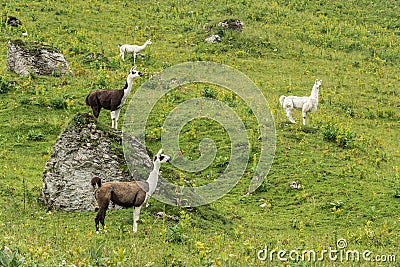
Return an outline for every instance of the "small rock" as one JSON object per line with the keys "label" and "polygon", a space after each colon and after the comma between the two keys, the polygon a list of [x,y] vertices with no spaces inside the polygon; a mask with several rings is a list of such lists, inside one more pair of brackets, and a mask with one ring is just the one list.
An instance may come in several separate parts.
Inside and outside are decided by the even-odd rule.
{"label": "small rock", "polygon": [[221,37],[218,35],[213,35],[205,39],[205,42],[210,43],[216,43],[221,42]]}
{"label": "small rock", "polygon": [[8,26],[17,27],[23,24],[22,23],[18,18],[17,18],[13,16],[8,16],[7,19],[7,24]]}
{"label": "small rock", "polygon": [[265,208],[267,205],[267,203],[264,203],[260,205],[261,208]]}
{"label": "small rock", "polygon": [[243,30],[244,23],[241,20],[237,19],[228,19],[218,23],[218,26],[227,29],[241,31]]}
{"label": "small rock", "polygon": [[301,186],[299,182],[297,181],[292,181],[289,186],[291,187],[289,188],[300,190],[301,188]]}
{"label": "small rock", "polygon": [[109,60],[104,54],[100,53],[90,53],[83,57],[83,62],[87,64],[87,63],[96,62],[105,63],[105,64],[109,63]]}
{"label": "small rock", "polygon": [[166,218],[173,221],[179,221],[179,217],[171,215],[169,215],[163,212],[157,212],[156,215],[156,217],[160,219],[162,218]]}

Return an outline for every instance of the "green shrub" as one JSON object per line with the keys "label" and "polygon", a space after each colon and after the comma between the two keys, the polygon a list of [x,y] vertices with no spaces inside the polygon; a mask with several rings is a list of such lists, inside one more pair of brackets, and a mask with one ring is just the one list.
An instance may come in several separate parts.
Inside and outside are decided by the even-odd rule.
{"label": "green shrub", "polygon": [[396,198],[400,198],[400,183],[397,183],[394,188],[393,193],[394,191],[394,197]]}
{"label": "green shrub", "polygon": [[323,126],[322,135],[323,133],[323,140],[330,142],[336,143],[339,147],[345,148],[349,148],[353,145],[355,138],[355,134],[350,129],[346,129],[340,128],[334,124],[332,123],[328,123]]}
{"label": "green shrub", "polygon": [[56,97],[49,100],[48,106],[49,106],[56,109],[64,109],[69,107],[72,106],[74,101],[75,97],[73,94],[66,94],[62,97]]}
{"label": "green shrub", "polygon": [[218,92],[211,88],[210,88],[207,87],[202,90],[202,96],[204,97],[216,99],[218,94]]}
{"label": "green shrub", "polygon": [[6,80],[2,77],[0,75],[0,93],[5,93],[13,89],[14,87],[14,85]]}
{"label": "green shrub", "polygon": [[238,103],[237,102],[236,95],[232,93],[231,95],[225,95],[224,98],[224,102],[228,104],[231,107],[236,107]]}
{"label": "green shrub", "polygon": [[385,110],[378,109],[376,112],[378,118],[387,119],[397,119],[396,112],[394,109],[383,109]]}
{"label": "green shrub", "polygon": [[166,236],[166,240],[169,242],[179,243],[184,242],[187,238],[188,240],[188,236],[186,233],[189,229],[191,225],[191,219],[189,214],[183,211],[181,211],[180,218],[178,223],[172,227],[168,227],[167,229]]}
{"label": "green shrub", "polygon": [[394,176],[393,182],[394,180],[393,187],[394,185],[393,193],[395,198],[400,198],[400,181],[399,168],[397,165],[395,168],[396,172]]}
{"label": "green shrub", "polygon": [[336,142],[336,137],[338,136],[339,132],[339,131],[335,126],[335,125],[331,123],[327,123],[329,124],[324,125],[322,133],[323,135],[323,139],[326,141],[332,142]]}
{"label": "green shrub", "polygon": [[52,76],[55,77],[61,77],[62,75],[61,71],[60,70],[56,70],[52,72]]}
{"label": "green shrub", "polygon": [[106,252],[105,248],[105,241],[99,241],[97,239],[94,247],[90,247],[88,252],[90,261],[90,263],[94,264],[94,266],[107,266],[106,262],[110,259],[105,256]]}
{"label": "green shrub", "polygon": [[32,103],[32,99],[26,96],[22,96],[19,101],[20,103],[20,104],[24,105],[28,105]]}
{"label": "green shrub", "polygon": [[71,125],[76,128],[84,127],[86,125],[95,121],[94,117],[88,113],[79,113],[75,115],[75,116],[72,120],[72,121]]}
{"label": "green shrub", "polygon": [[54,98],[50,99],[49,104],[50,107],[57,109],[63,109],[67,107],[66,103],[66,99],[63,97],[57,97],[59,98]]}
{"label": "green shrub", "polygon": [[40,141],[44,140],[44,136],[42,132],[40,131],[35,130],[31,129],[33,130],[29,130],[27,136],[27,140],[32,141]]}

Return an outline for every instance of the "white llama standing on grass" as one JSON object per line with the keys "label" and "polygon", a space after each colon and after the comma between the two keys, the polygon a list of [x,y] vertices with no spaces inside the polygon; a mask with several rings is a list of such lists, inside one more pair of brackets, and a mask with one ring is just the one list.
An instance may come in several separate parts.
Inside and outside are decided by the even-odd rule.
{"label": "white llama standing on grass", "polygon": [[322,84],[322,80],[316,79],[313,87],[310,96],[305,96],[301,97],[295,96],[286,96],[282,95],[279,99],[280,104],[286,112],[287,117],[291,123],[296,123],[293,117],[293,113],[294,109],[298,109],[302,110],[303,125],[306,125],[306,118],[308,112],[313,112],[317,110],[318,100],[319,88]]}
{"label": "white llama standing on grass", "polygon": [[136,57],[137,53],[138,53],[146,48],[146,46],[152,44],[151,40],[149,38],[144,44],[140,46],[138,45],[133,45],[125,44],[121,45],[121,44],[118,45],[120,50],[120,56],[124,62],[124,57],[125,53],[133,53],[134,59],[134,63],[135,65]]}

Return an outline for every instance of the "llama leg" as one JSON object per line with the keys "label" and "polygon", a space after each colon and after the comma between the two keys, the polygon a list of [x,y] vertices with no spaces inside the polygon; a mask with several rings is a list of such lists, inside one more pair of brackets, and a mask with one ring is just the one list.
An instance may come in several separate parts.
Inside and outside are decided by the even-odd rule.
{"label": "llama leg", "polygon": [[307,113],[303,111],[302,113],[303,121],[303,125],[306,125],[306,117]]}
{"label": "llama leg", "polygon": [[101,108],[93,106],[91,106],[93,113],[94,117],[97,118],[99,117],[100,110]]}
{"label": "llama leg", "polygon": [[150,196],[146,194],[146,197],[144,202],[146,203],[146,207],[147,209],[150,205],[148,201],[149,201],[150,197]]}
{"label": "llama leg", "polygon": [[311,107],[310,105],[306,103],[303,107],[302,109],[303,125],[306,125],[306,122],[307,112],[310,111]]}
{"label": "llama leg", "polygon": [[115,111],[114,110],[115,118],[114,116],[115,120],[115,125],[114,125],[116,130],[117,128],[118,130],[118,122],[120,113],[120,109],[119,109]]}
{"label": "llama leg", "polygon": [[141,206],[137,207],[134,207],[133,216],[133,232],[136,233],[137,231],[137,223],[139,219],[140,214]]}
{"label": "llama leg", "polygon": [[95,224],[96,232],[100,231],[99,230],[99,225],[102,212],[103,213],[101,209],[100,208],[95,218]]}
{"label": "llama leg", "polygon": [[115,126],[115,120],[116,116],[115,111],[111,111],[110,113],[112,122],[111,128],[113,129]]}
{"label": "llama leg", "polygon": [[291,108],[287,108],[286,111],[287,118],[288,118],[290,122],[295,124],[296,123],[294,119],[293,118],[293,109]]}
{"label": "llama leg", "polygon": [[135,65],[136,56],[136,52],[134,52],[133,56],[134,54],[134,63]]}
{"label": "llama leg", "polygon": [[101,223],[104,230],[105,221],[106,211],[108,207],[109,202],[105,203],[104,203],[102,207],[100,207],[98,212],[95,218],[96,233],[97,232],[99,231],[99,223]]}
{"label": "llama leg", "polygon": [[120,51],[120,55],[123,61],[124,61],[124,51]]}

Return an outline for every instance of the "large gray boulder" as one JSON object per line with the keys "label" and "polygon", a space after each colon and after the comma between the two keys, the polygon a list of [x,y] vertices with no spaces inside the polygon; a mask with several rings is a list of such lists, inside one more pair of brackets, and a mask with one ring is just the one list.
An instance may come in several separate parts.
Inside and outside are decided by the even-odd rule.
{"label": "large gray boulder", "polygon": [[47,161],[43,175],[43,182],[41,194],[42,201],[51,209],[70,211],[94,211],[97,205],[94,196],[94,189],[90,183],[93,176],[99,176],[103,182],[112,181],[118,181],[145,180],[152,167],[152,163],[144,146],[133,137],[129,138],[124,138],[124,142],[132,142],[132,147],[134,155],[128,158],[134,162],[135,166],[141,166],[140,171],[133,174],[134,178],[129,174],[124,157],[121,144],[122,140],[121,132],[104,130],[98,128],[93,117],[88,114],[79,114],[75,116],[56,142],[50,159]]}
{"label": "large gray boulder", "polygon": [[40,44],[36,42],[24,42],[20,40],[16,40],[12,41],[9,41],[7,47],[7,69],[23,76],[27,76],[31,72],[41,75],[65,75],[68,71],[68,63],[62,53],[55,48],[51,46]]}

